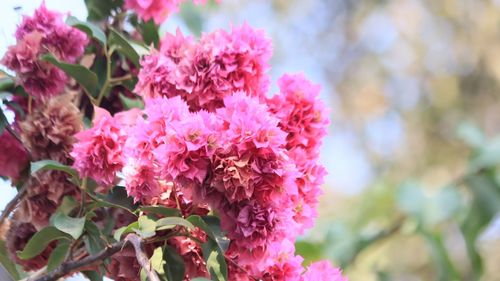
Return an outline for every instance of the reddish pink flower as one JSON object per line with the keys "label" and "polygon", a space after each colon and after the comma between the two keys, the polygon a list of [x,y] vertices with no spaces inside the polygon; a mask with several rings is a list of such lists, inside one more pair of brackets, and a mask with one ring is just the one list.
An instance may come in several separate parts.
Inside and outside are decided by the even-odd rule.
{"label": "reddish pink flower", "polygon": [[35,31],[28,34],[15,45],[9,47],[8,51],[2,59],[1,63],[17,73],[16,77],[17,83],[23,86],[27,92],[37,97],[57,95],[63,91],[67,78],[63,71],[46,62],[37,59],[41,51],[41,41],[43,36],[40,32]]}
{"label": "reddish pink flower", "polygon": [[169,15],[178,11],[179,10],[179,6],[182,0],[125,0],[125,6],[127,9],[131,9],[135,11],[140,18],[145,21],[154,20],[156,24],[162,23]]}
{"label": "reddish pink flower", "polygon": [[[115,180],[116,172],[120,171],[123,167],[122,156],[123,147],[127,138],[127,125],[133,117],[139,113],[136,110],[128,112],[120,113],[113,117],[105,110],[95,106],[95,115],[93,127],[74,135],[78,141],[74,146],[71,155],[75,160],[73,167],[79,172],[82,177],[90,177],[100,184],[107,186],[111,185]],[[126,122],[123,124],[119,121]]]}
{"label": "reddish pink flower", "polygon": [[23,146],[12,134],[5,130],[0,136],[0,146],[2,149],[2,153],[0,153],[0,176],[9,177],[14,181],[18,180],[22,171],[27,165],[29,162],[29,158],[26,150]]}
{"label": "reddish pink flower", "polygon": [[[168,242],[176,251],[182,258],[184,262],[186,268],[185,273],[185,280],[190,280],[196,277],[202,277],[209,278],[209,274],[206,267],[206,263],[204,259],[202,250],[200,244],[196,241],[190,238],[178,236],[178,237],[170,238]],[[206,234],[200,229],[197,228],[189,233],[199,241],[206,242],[207,238]]]}
{"label": "reddish pink flower", "polygon": [[25,16],[22,22],[16,31],[17,44],[10,47],[2,60],[2,63],[17,73],[17,83],[23,86],[27,92],[37,97],[50,96],[60,94],[63,90],[68,77],[60,70],[49,63],[39,59],[40,56],[47,53],[51,53],[61,60],[67,62],[74,63],[79,57],[83,55],[85,45],[89,42],[85,33],[64,23],[62,15],[54,11],[50,11],[46,8],[44,3],[35,11],[34,17]]}
{"label": "reddish pink flower", "polygon": [[320,87],[319,85],[314,85],[301,74],[285,75],[278,80],[280,89],[280,93],[267,100],[271,112],[275,114],[280,120],[280,126],[284,131],[288,133],[287,140],[287,147],[289,150],[293,148],[300,147],[304,149],[309,155],[308,159],[316,159],[318,155],[320,146],[323,138],[327,133],[327,127],[329,123],[327,112],[324,105],[318,98]]}
{"label": "reddish pink flower", "polygon": [[333,268],[329,261],[324,261],[314,262],[314,263],[310,264],[303,276],[301,281],[348,281],[347,277],[343,277],[339,268]]}

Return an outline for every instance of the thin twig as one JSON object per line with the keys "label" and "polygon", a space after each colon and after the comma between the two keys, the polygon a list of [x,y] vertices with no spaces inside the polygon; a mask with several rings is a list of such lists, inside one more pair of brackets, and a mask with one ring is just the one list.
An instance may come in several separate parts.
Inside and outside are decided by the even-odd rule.
{"label": "thin twig", "polygon": [[0,216],[0,226],[2,226],[10,214],[16,207],[19,202],[23,199],[26,194],[26,186],[28,185],[24,185],[18,192],[14,198],[7,204],[5,208],[2,212]]}
{"label": "thin twig", "polygon": [[135,234],[129,234],[125,239],[125,241],[127,241],[131,243],[135,250],[136,256],[136,258],[141,267],[145,270],[148,277],[149,281],[160,281],[159,277],[155,271],[152,267],[148,257],[147,256],[144,252],[142,245],[142,241],[140,237]]}
{"label": "thin twig", "polygon": [[31,279],[29,278],[25,281],[55,281],[75,271],[76,270],[92,264],[96,262],[101,261],[113,255],[118,252],[124,247],[127,242],[128,241],[124,240],[116,243],[98,253],[94,255],[88,256],[80,260],[76,261],[65,262],[58,267],[53,271],[41,277],[36,279]]}

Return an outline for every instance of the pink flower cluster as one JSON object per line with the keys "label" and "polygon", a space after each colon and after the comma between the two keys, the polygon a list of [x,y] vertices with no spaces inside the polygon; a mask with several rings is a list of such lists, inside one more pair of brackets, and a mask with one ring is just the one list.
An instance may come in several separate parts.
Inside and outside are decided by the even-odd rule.
{"label": "pink flower cluster", "polygon": [[[185,0],[125,0],[125,8],[135,11],[140,18],[145,21],[153,20],[156,24],[160,24],[170,15],[179,11],[179,5]],[[206,0],[192,0],[196,4],[205,4]]]}
{"label": "pink flower cluster", "polygon": [[[228,260],[230,280],[292,280],[303,281],[322,280],[345,281],[338,270],[323,262],[312,264],[306,271],[302,266],[302,258],[294,253],[293,240],[306,229],[312,226],[325,170],[318,162],[319,148],[328,123],[325,107],[318,98],[319,86],[313,84],[302,75],[285,75],[277,81],[281,92],[270,98],[266,98],[269,81],[266,73],[271,50],[270,43],[261,32],[244,25],[229,32],[219,31],[204,35],[198,43],[178,33],[164,38],[161,48],[144,58],[136,89],[145,100],[145,109],[126,125],[119,121],[119,115],[97,118],[92,128],[77,135],[80,142],[73,150],[74,166],[82,176],[90,176],[100,183],[109,185],[114,182],[117,172],[122,170],[128,194],[138,202],[162,204],[169,207],[180,206],[184,215],[206,211],[207,205],[220,216],[221,226],[230,242],[229,247],[225,254]],[[205,275],[206,271],[201,270],[200,248],[192,240],[178,239],[170,242],[182,255],[190,272]]]}
{"label": "pink flower cluster", "polygon": [[203,109],[213,112],[217,108],[223,107],[224,98],[238,91],[243,91],[252,96],[262,98],[266,95],[269,84],[269,79],[266,73],[269,68],[269,62],[272,52],[271,42],[262,31],[253,29],[245,24],[239,27],[232,28],[231,32],[220,30],[208,34],[204,34],[198,42],[194,42],[191,38],[183,36],[179,29],[175,35],[168,34],[162,41],[160,50],[144,58],[141,64],[141,70],[139,74],[139,81],[135,89],[137,93],[145,98],[181,96],[188,104],[191,111]]}
{"label": "pink flower cluster", "polygon": [[16,35],[17,43],[9,48],[1,62],[10,69],[16,72],[17,83],[23,86],[28,93],[38,98],[60,94],[64,89],[67,78],[64,72],[45,61],[40,60],[40,56],[44,54],[50,53],[60,60],[71,63],[73,63],[83,54],[85,45],[89,42],[85,33],[64,23],[63,15],[53,11],[48,10],[42,2],[42,5],[37,9],[32,17],[25,16],[22,22],[16,31]]}

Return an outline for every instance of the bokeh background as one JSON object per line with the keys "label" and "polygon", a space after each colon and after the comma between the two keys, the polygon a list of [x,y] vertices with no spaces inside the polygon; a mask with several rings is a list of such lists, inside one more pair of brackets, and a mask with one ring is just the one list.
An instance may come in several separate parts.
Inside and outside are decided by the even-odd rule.
{"label": "bokeh background", "polygon": [[[500,159],[500,55],[500,0],[223,0],[220,5],[196,6],[184,4],[180,14],[172,17],[161,27],[162,32],[173,31],[178,27],[186,33],[196,34],[246,22],[255,27],[264,29],[273,40],[274,50],[271,74],[274,82],[285,72],[303,72],[314,82],[322,85],[322,99],[331,109],[331,128],[323,146],[322,161],[328,171],[316,226],[297,242],[297,251],[305,257],[306,262],[326,257],[341,266],[351,281],[392,280],[500,280],[500,174],[497,170]],[[0,55],[14,42],[13,33],[23,13],[31,14],[42,0],[1,0],[0,35]],[[85,20],[87,11],[83,0],[46,0],[47,6]],[[0,205],[4,205],[15,192],[4,181],[1,188]],[[274,83],[271,94],[278,89]]]}

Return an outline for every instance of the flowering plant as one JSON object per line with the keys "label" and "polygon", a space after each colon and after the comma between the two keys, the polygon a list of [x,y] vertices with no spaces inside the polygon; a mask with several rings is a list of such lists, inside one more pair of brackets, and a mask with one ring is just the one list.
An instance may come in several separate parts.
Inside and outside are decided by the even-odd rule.
{"label": "flowering plant", "polygon": [[178,10],[181,0],[85,1],[89,9],[89,21],[83,21],[51,11],[42,4],[32,16],[25,16],[15,34],[17,43],[9,48],[1,61],[14,75],[5,74],[1,79],[2,100],[7,109],[14,112],[14,122],[8,122],[4,114],[0,114],[1,134],[0,176],[8,178],[19,193],[2,214],[1,223],[6,233],[2,243],[2,264],[14,280],[22,279],[18,268],[33,273],[30,280],[54,280],[80,271],[91,280],[102,280],[103,276],[118,280],[325,280],[347,280],[325,260],[303,268],[301,257],[295,254],[294,243],[297,236],[313,225],[325,169],[318,163],[319,149],[329,123],[324,105],[318,98],[320,87],[310,82],[301,74],[287,74],[278,79],[279,93],[268,96],[270,81],[267,73],[272,50],[271,43],[263,31],[244,25],[204,34],[198,39],[177,32],[158,38],[158,24]]}

